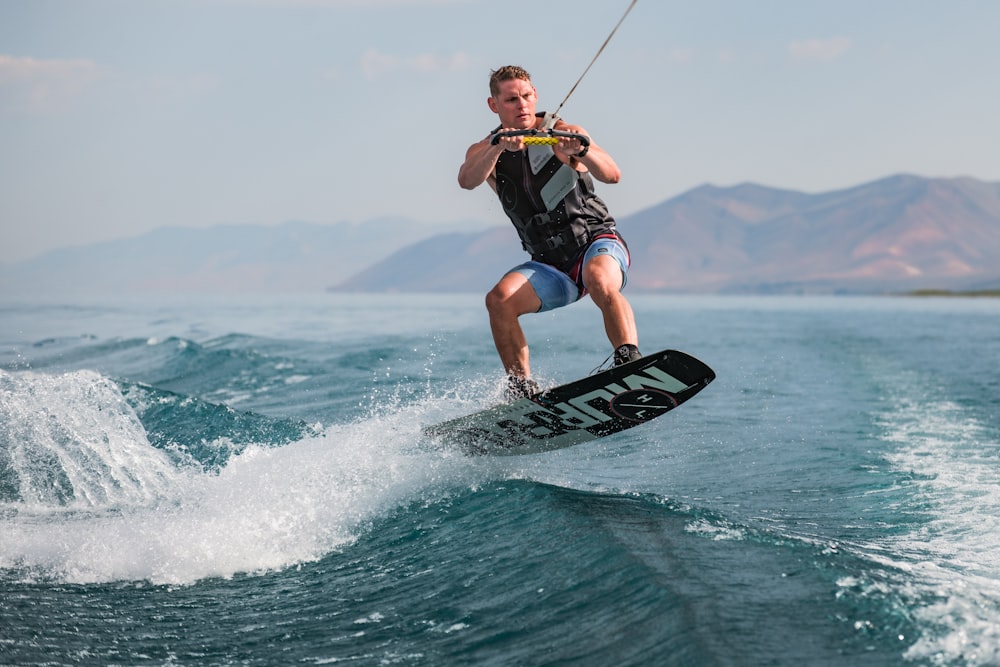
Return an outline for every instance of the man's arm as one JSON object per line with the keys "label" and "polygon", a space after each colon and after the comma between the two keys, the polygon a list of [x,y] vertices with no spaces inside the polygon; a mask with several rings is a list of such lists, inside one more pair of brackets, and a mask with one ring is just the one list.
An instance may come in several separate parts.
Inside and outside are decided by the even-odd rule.
{"label": "man's arm", "polygon": [[474,189],[491,177],[499,155],[506,149],[501,145],[492,146],[488,137],[468,148],[465,161],[459,169],[458,178],[459,185],[464,189]]}
{"label": "man's arm", "polygon": [[[465,161],[460,168],[458,178],[460,186],[465,189],[472,189],[487,181],[495,189],[493,174],[497,159],[506,150],[514,152],[523,150],[525,146],[522,136],[499,137],[496,145],[492,145],[490,139],[495,135],[491,135],[470,147],[467,152]],[[516,128],[502,128],[499,132],[511,131]]]}

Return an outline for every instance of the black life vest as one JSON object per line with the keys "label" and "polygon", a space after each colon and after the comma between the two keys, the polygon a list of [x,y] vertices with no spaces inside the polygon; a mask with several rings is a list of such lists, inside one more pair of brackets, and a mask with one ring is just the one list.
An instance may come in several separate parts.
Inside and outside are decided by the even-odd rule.
{"label": "black life vest", "polygon": [[496,191],[504,211],[516,228],[524,248],[534,260],[555,266],[568,273],[583,250],[597,237],[615,235],[615,222],[603,201],[595,194],[593,180],[589,173],[580,172],[561,162],[549,145],[529,145],[526,150],[518,152],[504,151],[498,159],[495,167]]}

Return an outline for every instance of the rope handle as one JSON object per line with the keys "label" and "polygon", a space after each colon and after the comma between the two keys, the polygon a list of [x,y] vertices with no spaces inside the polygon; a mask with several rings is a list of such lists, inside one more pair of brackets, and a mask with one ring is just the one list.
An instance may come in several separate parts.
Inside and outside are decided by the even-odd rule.
{"label": "rope handle", "polygon": [[588,149],[590,145],[590,140],[588,136],[579,133],[553,130],[525,129],[527,130],[514,130],[497,132],[490,137],[490,145],[497,145],[502,137],[509,137],[522,136],[525,144],[546,145],[553,145],[557,144],[560,138],[570,138],[579,140],[584,149]]}

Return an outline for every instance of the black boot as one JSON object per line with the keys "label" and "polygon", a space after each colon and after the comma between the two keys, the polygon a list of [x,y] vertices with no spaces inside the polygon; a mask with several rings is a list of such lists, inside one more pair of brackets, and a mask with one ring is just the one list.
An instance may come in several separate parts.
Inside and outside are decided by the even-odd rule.
{"label": "black boot", "polygon": [[614,366],[619,366],[632,361],[640,359],[642,355],[636,345],[628,344],[624,344],[615,349],[614,355]]}
{"label": "black boot", "polygon": [[512,375],[508,375],[508,385],[505,394],[507,400],[514,401],[523,398],[528,398],[539,393],[539,385],[533,379]]}

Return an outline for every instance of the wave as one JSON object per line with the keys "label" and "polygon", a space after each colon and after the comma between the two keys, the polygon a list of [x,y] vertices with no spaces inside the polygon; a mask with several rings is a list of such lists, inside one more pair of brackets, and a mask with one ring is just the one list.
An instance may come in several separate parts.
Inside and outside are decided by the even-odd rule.
{"label": "wave", "polygon": [[310,435],[317,435],[323,430],[320,423],[310,425],[301,420],[268,417],[249,411],[236,410],[227,405],[210,402],[143,384],[118,380],[117,384],[126,402],[134,409],[151,445],[176,454],[184,460],[193,460],[207,470],[218,470],[233,456],[242,452],[248,445],[281,446]]}
{"label": "wave", "polygon": [[[206,578],[277,571],[321,560],[360,542],[374,550],[384,527],[429,523],[432,509],[447,505],[450,523],[460,504],[467,520],[447,529],[469,531],[452,537],[489,546],[495,534],[529,535],[561,562],[584,561],[639,597],[655,595],[636,581],[655,580],[685,600],[726,600],[725,605],[705,602],[703,611],[725,625],[738,602],[781,610],[785,601],[828,600],[832,610],[815,616],[817,624],[835,616],[858,640],[896,646],[909,658],[947,663],[990,664],[1000,663],[1000,585],[995,566],[999,505],[995,432],[966,405],[938,398],[944,393],[923,377],[900,375],[898,369],[882,368],[888,395],[875,424],[891,450],[884,456],[905,488],[872,490],[898,503],[884,539],[849,543],[800,533],[794,527],[712,513],[692,504],[617,488],[575,490],[571,474],[546,468],[541,458],[471,459],[449,450],[432,448],[420,436],[420,426],[480,407],[497,388],[484,378],[418,400],[404,393],[372,394],[368,412],[349,422],[324,426],[245,411],[142,383],[116,380],[90,370],[46,374],[33,371],[0,372],[0,520],[3,526],[0,567],[21,579],[83,583],[144,580],[185,586]],[[511,546],[511,568],[546,565],[526,554],[534,544],[529,540]],[[625,574],[638,579],[618,580],[604,567],[610,552]],[[701,636],[680,616],[678,633],[692,632],[703,646],[722,639]],[[615,586],[588,576],[588,585],[613,597]],[[792,627],[799,621],[789,611],[780,620]],[[625,618],[641,619],[628,609],[614,607]],[[477,553],[466,548],[461,558],[474,561]],[[710,654],[729,655],[727,647],[714,647]]]}
{"label": "wave", "polygon": [[[0,372],[0,502],[5,536],[0,554],[0,568],[21,572],[22,577],[78,582],[142,580],[164,583],[189,583],[203,578],[272,570],[314,560],[350,542],[375,519],[416,498],[446,493],[456,484],[470,484],[478,477],[468,460],[452,452],[422,448],[419,434],[420,406],[346,424],[308,427],[288,420],[273,420],[134,384],[121,384],[90,370],[53,375]],[[208,437],[193,443],[200,425]],[[142,420],[159,425],[148,431]]]}
{"label": "wave", "polygon": [[[748,655],[780,655],[782,664],[882,664],[901,650],[895,634],[914,635],[896,599],[834,594],[836,577],[871,570],[871,561],[830,543],[736,521],[700,506],[655,494],[574,489],[535,481],[523,471],[507,470],[508,477],[462,491],[439,503],[414,505],[381,521],[378,531],[366,534],[347,557],[325,562],[328,571],[357,561],[384,577],[403,569],[411,575],[398,578],[400,587],[420,590],[420,598],[434,600],[441,590],[443,612],[433,620],[449,627],[462,626],[471,646],[486,647],[491,639],[489,628],[523,628],[523,641],[505,643],[506,662],[530,662],[537,648],[575,637],[566,659],[593,664],[649,664],[671,655],[673,663],[738,664]],[[815,637],[837,637],[840,662],[818,663]],[[352,594],[364,599],[372,588],[385,592],[383,579],[352,578]],[[388,618],[407,616],[406,602],[381,600],[378,610]],[[861,637],[852,623],[857,618],[879,619],[879,626]],[[471,609],[459,603],[469,596],[475,596]],[[428,614],[427,607],[412,612]]]}
{"label": "wave", "polygon": [[2,367],[14,371],[32,370],[51,374],[77,370],[94,370],[111,378],[127,378],[130,382],[239,409],[324,422],[332,421],[344,412],[367,408],[376,396],[362,396],[370,387],[384,394],[387,381],[393,384],[389,391],[400,392],[408,385],[412,395],[422,395],[432,381],[427,359],[413,355],[412,346],[387,338],[333,346],[319,342],[300,340],[282,340],[232,333],[201,342],[182,337],[118,338],[102,341],[93,336],[51,338],[36,342]]}
{"label": "wave", "polygon": [[200,396],[229,404],[236,404],[272,390],[305,381],[318,372],[304,359],[287,357],[276,342],[269,339],[239,334],[229,334],[202,343],[183,337],[151,338],[117,338],[109,340],[99,340],[92,336],[47,339],[33,343],[31,354],[18,362],[18,368],[54,372],[72,370],[95,369],[107,375],[136,379],[165,390]]}
{"label": "wave", "polygon": [[[498,479],[521,480],[547,488],[543,459],[525,456],[519,460],[471,459],[421,439],[420,426],[479,406],[499,391],[493,380],[482,379],[452,390],[442,397],[407,403],[387,395],[368,414],[352,422],[327,426],[266,417],[140,384],[112,380],[90,370],[55,375],[0,372],[0,417],[6,425],[0,437],[2,505],[8,538],[0,555],[0,567],[20,570],[24,576],[83,582],[145,579],[162,583],[189,583],[207,577],[273,570],[316,559],[357,539],[370,525],[411,502],[427,503]],[[612,505],[643,503],[681,515],[680,531],[711,540],[767,540],[756,529],[665,499],[619,490],[571,490],[572,481],[553,482],[567,494],[582,494],[594,508],[610,497]]]}
{"label": "wave", "polygon": [[[827,632],[828,615],[811,607],[824,598],[847,618],[878,618],[882,626],[862,639],[894,633],[913,637],[895,579],[866,554],[786,529],[741,522],[684,501],[621,489],[575,489],[569,480],[548,484],[542,457],[470,458],[420,439],[420,425],[476,407],[496,389],[489,380],[420,402],[385,401],[356,421],[323,427],[246,413],[143,385],[113,380],[90,370],[56,374],[0,372],[2,482],[0,568],[24,582],[52,581],[87,584],[128,581],[187,586],[208,578],[284,571],[341,555],[387,572],[398,557],[420,572],[432,571],[442,587],[460,576],[495,617],[527,613],[540,624],[556,618],[590,618],[579,605],[594,604],[594,625],[581,634],[601,638],[602,624],[643,630],[648,640],[636,641],[636,633],[585,645],[587,655],[633,655],[637,661],[663,652],[663,640],[682,654],[736,659],[750,640],[764,653],[812,656],[812,645],[788,646],[785,632],[764,633],[753,609],[769,608],[769,624],[816,637]],[[448,627],[491,625],[458,616]],[[178,443],[196,436],[198,423],[205,427],[205,442]],[[746,628],[746,632],[717,633],[721,626]],[[871,581],[886,582],[879,595],[872,594]],[[836,578],[842,595],[831,600]]]}
{"label": "wave", "polygon": [[144,504],[162,496],[170,488],[176,468],[167,454],[150,446],[138,417],[113,381],[91,371],[78,371],[56,376],[29,372],[13,374],[0,371],[0,472],[0,502],[39,508],[64,506],[76,508]]}

